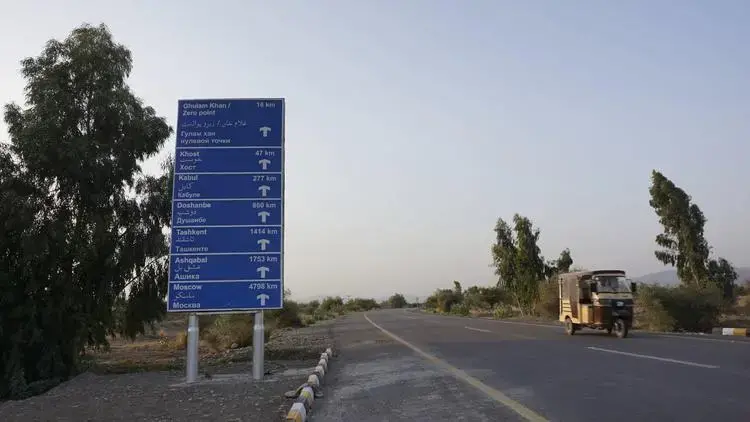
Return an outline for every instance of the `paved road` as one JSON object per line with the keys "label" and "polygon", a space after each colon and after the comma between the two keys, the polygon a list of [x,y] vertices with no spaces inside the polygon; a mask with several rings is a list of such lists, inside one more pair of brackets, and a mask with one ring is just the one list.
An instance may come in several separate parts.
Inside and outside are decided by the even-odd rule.
{"label": "paved road", "polygon": [[[441,369],[432,362],[387,336],[373,326],[360,314],[351,314],[341,318],[334,327],[336,356],[331,361],[330,373],[325,377],[324,398],[315,402],[315,407],[311,415],[312,422],[374,422],[465,421],[469,422],[524,421],[511,410],[501,407],[490,397]],[[401,313],[388,316],[409,321]]]}
{"label": "paved road", "polygon": [[[342,353],[340,367],[333,366],[331,391],[319,411],[319,421],[333,421],[356,417],[360,420],[458,420],[469,411],[467,420],[606,421],[750,421],[750,342],[634,333],[628,339],[618,339],[598,331],[583,330],[572,337],[565,335],[561,327],[545,325],[429,315],[412,310],[386,310],[352,315],[340,325],[337,336]],[[387,339],[381,349],[364,346]],[[430,396],[441,408],[429,410]],[[370,419],[357,416],[362,409],[367,409]],[[421,408],[418,413],[405,414],[413,407]],[[437,391],[430,394],[427,384],[431,384]],[[385,330],[399,338],[389,337],[381,331]]]}

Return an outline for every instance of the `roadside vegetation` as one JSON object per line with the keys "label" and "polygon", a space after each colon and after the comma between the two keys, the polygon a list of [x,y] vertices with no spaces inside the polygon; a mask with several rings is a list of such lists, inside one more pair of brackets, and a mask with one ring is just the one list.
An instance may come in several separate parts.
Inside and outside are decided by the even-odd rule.
{"label": "roadside vegetation", "polygon": [[[88,368],[97,367],[113,372],[173,368],[186,345],[185,315],[166,315],[167,274],[171,210],[173,157],[167,156],[158,175],[141,172],[143,161],[157,156],[173,133],[165,118],[135,94],[126,83],[134,66],[132,52],[114,40],[106,26],[80,26],[62,40],[50,40],[36,56],[21,60],[21,72],[26,84],[24,104],[7,103],[3,115],[10,138],[0,143],[0,290],[0,398],[22,397],[41,392]],[[750,301],[737,299],[748,294],[748,286],[734,288],[735,274],[729,261],[711,258],[703,233],[704,216],[688,195],[659,173],[654,171],[650,202],[664,227],[655,257],[666,264],[676,266],[684,285],[675,288],[640,286],[638,319],[644,327],[658,329],[706,329],[726,315],[739,316],[750,312]],[[554,274],[572,270],[573,259],[568,249],[561,251],[557,259],[545,261],[537,245],[540,233],[525,216],[514,215],[512,225],[499,218],[495,228],[497,240],[491,251],[498,278],[497,285],[463,288],[458,281],[430,296],[423,306],[433,311],[463,315],[480,314],[501,318],[520,317],[555,318],[558,305]],[[350,312],[413,306],[398,292],[382,303],[366,298],[329,297],[301,304],[288,295],[283,309],[266,313],[267,338],[270,344],[278,333],[308,327]],[[201,354],[217,355],[252,345],[253,317],[244,314],[200,317]]]}
{"label": "roadside vegetation", "polygon": [[[0,381],[0,398],[23,397],[42,392],[87,368],[102,364],[116,372],[173,366],[173,356],[185,347],[185,315],[166,315],[168,254],[173,160],[168,154],[158,175],[145,174],[140,168],[144,161],[157,156],[173,133],[165,118],[135,94],[126,82],[133,68],[133,55],[125,46],[118,44],[105,26],[84,25],[74,29],[65,39],[48,41],[38,55],[21,60],[21,73],[26,82],[24,104],[5,104],[3,117],[10,137],[0,142]],[[281,310],[267,312],[268,338],[273,342],[274,332],[308,326],[350,311],[374,309],[380,305],[373,300],[330,297],[318,302],[298,303],[289,298]],[[240,348],[252,344],[252,314],[201,317],[202,354]]]}
{"label": "roadside vegetation", "polygon": [[[656,331],[676,331],[705,332],[723,324],[738,327],[750,327],[750,280],[738,282],[737,274],[732,265],[724,258],[712,256],[712,249],[704,237],[705,216],[688,194],[655,169],[651,174],[650,204],[664,230],[654,238],[658,249],[654,251],[655,258],[663,264],[675,267],[682,284],[675,286],[665,286],[652,283],[639,283],[636,294],[636,327]],[[459,281],[454,281],[451,288],[439,289],[426,299],[424,306],[427,311],[467,316],[481,316],[499,318],[519,318],[558,319],[558,293],[555,275],[585,269],[573,267],[573,259],[569,249],[563,250],[555,260],[545,260],[538,245],[541,233],[526,216],[515,214],[511,225],[500,217],[495,226],[496,241],[491,248],[491,255],[498,280],[495,285],[463,287]]]}

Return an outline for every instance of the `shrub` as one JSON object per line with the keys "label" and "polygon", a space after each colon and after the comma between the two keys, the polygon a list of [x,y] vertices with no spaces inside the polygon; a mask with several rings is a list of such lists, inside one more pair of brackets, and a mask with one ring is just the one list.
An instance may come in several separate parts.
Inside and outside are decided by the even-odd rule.
{"label": "shrub", "polygon": [[535,313],[545,318],[553,319],[557,319],[559,315],[559,291],[557,282],[553,281],[540,281],[539,297],[534,307]]}
{"label": "shrub", "polygon": [[404,308],[408,304],[405,298],[402,294],[398,293],[397,293],[393,295],[388,299],[388,303],[391,308]]}
{"label": "shrub", "polygon": [[342,311],[344,306],[343,300],[340,296],[332,297],[328,296],[320,304],[318,308],[319,311],[325,314],[336,314]]}
{"label": "shrub", "polygon": [[468,316],[470,313],[470,308],[464,303],[457,303],[452,306],[450,310],[450,313],[456,315],[464,316]]}
{"label": "shrub", "polygon": [[493,317],[497,319],[511,318],[517,315],[517,313],[511,305],[507,304],[498,304],[494,309],[493,313]]}
{"label": "shrub", "polygon": [[489,287],[471,286],[463,294],[463,302],[467,304],[471,309],[490,310],[500,303],[507,301],[507,296],[505,291],[497,287]]}
{"label": "shrub", "polygon": [[[228,314],[216,316],[212,325],[201,331],[201,337],[208,345],[216,351],[220,351],[228,349],[235,345],[238,347],[246,347],[252,345],[253,336],[254,314]],[[269,338],[272,330],[270,326],[265,326],[265,343]]]}
{"label": "shrub", "polygon": [[289,300],[285,300],[282,309],[268,311],[265,315],[268,315],[269,322],[276,328],[298,328],[304,326],[300,314],[300,308],[296,301]]}
{"label": "shrub", "polygon": [[299,306],[299,312],[303,314],[312,315],[317,311],[320,306],[320,301],[316,300],[314,300],[307,303],[302,303],[298,304]]}
{"label": "shrub", "polygon": [[690,286],[684,286],[670,287],[654,285],[640,285],[636,300],[636,321],[641,327],[653,330],[703,332],[709,331],[716,325],[724,307],[721,291],[715,287],[701,288]]}
{"label": "shrub", "polygon": [[452,290],[448,289],[441,289],[434,294],[435,298],[435,308],[437,311],[447,313],[451,311],[452,307],[460,303],[460,298],[458,294]]}
{"label": "shrub", "polygon": [[178,332],[175,338],[171,343],[171,347],[178,350],[183,350],[186,348],[187,344],[187,331],[182,331]]}
{"label": "shrub", "polygon": [[374,309],[380,308],[380,305],[373,299],[354,298],[346,302],[344,306],[344,310],[351,312],[368,311]]}
{"label": "shrub", "polygon": [[253,324],[253,314],[230,314],[217,316],[209,327],[201,330],[201,337],[211,348],[217,351],[228,349],[235,343],[240,347],[245,347],[252,344]]}

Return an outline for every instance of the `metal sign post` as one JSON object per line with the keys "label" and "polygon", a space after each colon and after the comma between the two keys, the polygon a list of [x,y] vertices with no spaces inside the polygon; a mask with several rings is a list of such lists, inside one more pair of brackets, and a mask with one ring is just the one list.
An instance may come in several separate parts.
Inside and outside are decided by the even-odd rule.
{"label": "metal sign post", "polygon": [[199,365],[199,328],[198,315],[194,313],[190,313],[188,320],[187,347],[186,374],[186,382],[191,383],[197,380]]}
{"label": "metal sign post", "polygon": [[264,375],[264,345],[265,341],[264,336],[265,336],[264,327],[264,315],[263,310],[255,313],[254,319],[253,342],[253,355],[252,368],[253,378],[256,380],[261,380]]}

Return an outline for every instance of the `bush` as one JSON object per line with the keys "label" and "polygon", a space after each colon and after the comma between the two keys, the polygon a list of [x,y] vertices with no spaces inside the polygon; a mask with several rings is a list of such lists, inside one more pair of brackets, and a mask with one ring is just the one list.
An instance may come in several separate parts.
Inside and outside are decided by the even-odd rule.
{"label": "bush", "polygon": [[507,304],[499,304],[494,308],[493,315],[494,319],[502,319],[509,318],[513,317],[517,315],[517,313],[511,305]]}
{"label": "bush", "polygon": [[276,328],[298,328],[304,326],[300,314],[300,307],[297,302],[290,300],[285,300],[282,309],[268,311],[265,315],[268,315],[269,322]]}
{"label": "bush", "polygon": [[343,311],[344,307],[343,299],[339,296],[333,297],[328,296],[320,304],[318,310],[324,314],[337,314]]}
{"label": "bush", "polygon": [[[247,347],[252,345],[253,336],[254,314],[228,314],[216,316],[212,324],[204,330],[201,330],[201,337],[210,347],[216,351],[220,351],[232,348],[232,346],[239,347]],[[265,326],[265,343],[269,338],[272,330],[269,326]]]}
{"label": "bush", "polygon": [[534,310],[536,314],[542,317],[552,319],[558,319],[559,313],[559,289],[556,281],[552,280],[552,281],[540,281],[539,297],[534,307]]}
{"label": "bush", "polygon": [[307,303],[301,304],[299,304],[299,309],[302,314],[312,315],[317,311],[320,306],[320,301],[316,300],[314,300]]}
{"label": "bush", "polygon": [[373,299],[354,298],[346,302],[344,306],[344,310],[349,312],[353,312],[368,311],[374,309],[380,308],[380,305]]}
{"label": "bush", "polygon": [[469,306],[465,303],[456,303],[451,307],[450,312],[451,314],[463,316],[467,316],[470,314],[470,310]]}
{"label": "bush", "polygon": [[452,290],[448,289],[440,289],[427,299],[427,302],[435,307],[432,308],[440,312],[447,313],[451,312],[452,307],[460,303],[460,297],[457,293]]}
{"label": "bush", "polygon": [[397,293],[393,295],[388,299],[388,303],[391,308],[405,308],[408,303],[403,295],[399,293]]}
{"label": "bush", "polygon": [[491,310],[500,303],[507,301],[506,292],[497,287],[487,287],[471,286],[463,294],[463,303],[466,303],[469,308],[473,310]]}
{"label": "bush", "polygon": [[701,288],[686,286],[669,287],[654,285],[640,285],[636,299],[636,322],[640,327],[652,330],[669,331],[708,332],[717,324],[724,307],[721,291],[715,287]]}

